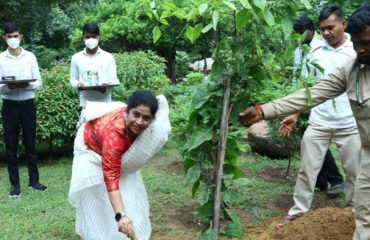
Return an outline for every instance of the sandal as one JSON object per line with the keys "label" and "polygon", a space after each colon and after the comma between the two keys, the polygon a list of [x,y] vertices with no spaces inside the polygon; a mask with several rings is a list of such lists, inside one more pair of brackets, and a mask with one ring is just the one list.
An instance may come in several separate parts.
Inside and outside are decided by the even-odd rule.
{"label": "sandal", "polygon": [[282,216],[278,223],[275,226],[276,228],[280,228],[289,223],[295,220],[299,217],[301,216],[297,215],[291,215],[287,214],[283,216]]}

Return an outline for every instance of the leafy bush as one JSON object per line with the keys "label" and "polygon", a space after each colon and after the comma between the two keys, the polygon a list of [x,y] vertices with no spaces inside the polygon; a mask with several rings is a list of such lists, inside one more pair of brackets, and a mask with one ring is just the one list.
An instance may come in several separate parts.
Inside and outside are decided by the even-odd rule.
{"label": "leafy bush", "polygon": [[187,80],[187,84],[192,85],[196,85],[202,83],[204,79],[204,74],[200,72],[191,72],[186,75]]}
{"label": "leafy bush", "polygon": [[191,111],[191,105],[193,94],[196,90],[197,87],[184,84],[178,84],[176,85],[170,85],[165,89],[164,94],[167,98],[171,109],[170,114],[170,119],[172,130],[171,134],[171,138],[173,138],[175,142],[182,146],[187,140],[187,129],[188,121]]}
{"label": "leafy bush", "polygon": [[168,86],[170,82],[168,78],[165,75],[165,60],[157,55],[151,51],[143,52],[145,51],[137,51],[135,52],[119,53],[115,54],[115,58],[117,66],[117,74],[123,86],[123,91],[118,88],[114,96],[115,97],[126,99],[133,91],[139,89],[148,89],[160,95],[163,91],[164,87]]}
{"label": "leafy bush", "polygon": [[59,58],[59,52],[55,50],[48,48],[47,48],[44,46],[36,45],[38,46],[31,46],[30,50],[35,54],[40,68],[44,69],[46,68],[50,68],[54,66],[56,62],[57,58]]}
{"label": "leafy bush", "polygon": [[70,86],[69,79],[69,74],[70,66],[66,63],[61,63],[48,70],[43,70],[41,71],[43,82],[42,88],[36,91],[37,113],[37,139],[40,141],[50,141],[54,145],[58,146],[67,141],[72,141],[75,135],[76,129],[76,124],[78,120],[77,111],[79,104],[79,99],[78,92]]}

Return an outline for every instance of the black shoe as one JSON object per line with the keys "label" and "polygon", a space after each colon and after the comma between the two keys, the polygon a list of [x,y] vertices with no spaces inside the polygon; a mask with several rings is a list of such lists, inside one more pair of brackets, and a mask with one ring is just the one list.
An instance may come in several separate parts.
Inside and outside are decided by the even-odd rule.
{"label": "black shoe", "polygon": [[30,189],[37,190],[42,192],[47,190],[47,187],[44,185],[40,183],[32,183],[31,185],[31,182],[28,186]]}
{"label": "black shoe", "polygon": [[328,191],[327,192],[327,196],[328,194],[329,198],[336,198],[340,196],[340,194],[344,192],[345,183],[341,183],[330,187]]}
{"label": "black shoe", "polygon": [[20,186],[16,185],[11,185],[11,187],[9,195],[10,198],[15,198],[20,197],[21,193]]}

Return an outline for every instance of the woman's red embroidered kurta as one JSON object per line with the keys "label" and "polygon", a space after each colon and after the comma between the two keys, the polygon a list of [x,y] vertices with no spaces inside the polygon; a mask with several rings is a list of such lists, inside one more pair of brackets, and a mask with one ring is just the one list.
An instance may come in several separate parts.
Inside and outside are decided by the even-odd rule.
{"label": "woman's red embroidered kurta", "polygon": [[108,192],[119,189],[119,181],[121,169],[121,157],[129,148],[132,144],[132,141],[126,132],[125,123],[123,117],[125,108],[121,108],[105,115],[99,118],[93,120],[86,123],[84,131],[84,140],[89,150],[94,151],[102,157],[102,166],[104,179]]}

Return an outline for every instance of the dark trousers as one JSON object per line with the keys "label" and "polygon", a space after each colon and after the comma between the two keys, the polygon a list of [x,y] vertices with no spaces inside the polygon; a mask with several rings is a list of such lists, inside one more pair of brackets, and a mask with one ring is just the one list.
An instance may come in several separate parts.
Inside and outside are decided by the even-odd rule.
{"label": "dark trousers", "polygon": [[324,191],[327,187],[329,182],[331,186],[332,186],[343,183],[343,178],[339,171],[334,158],[330,150],[328,150],[325,156],[324,162],[322,167],[317,178],[316,187],[318,187]]}
{"label": "dark trousers", "polygon": [[38,161],[36,153],[36,105],[33,99],[21,101],[16,101],[3,99],[3,104],[1,114],[2,114],[4,134],[4,138],[6,153],[6,157],[8,165],[8,169],[10,184],[19,186],[20,182],[19,177],[19,163],[17,151],[18,148],[20,131],[22,129],[24,143],[26,154],[28,158],[27,164],[28,162],[29,183],[35,183],[39,182],[39,176],[37,164]]}

